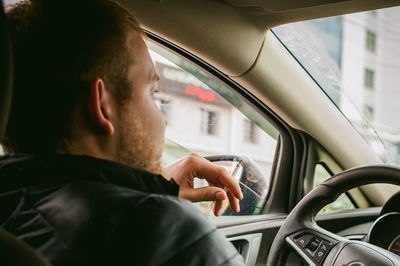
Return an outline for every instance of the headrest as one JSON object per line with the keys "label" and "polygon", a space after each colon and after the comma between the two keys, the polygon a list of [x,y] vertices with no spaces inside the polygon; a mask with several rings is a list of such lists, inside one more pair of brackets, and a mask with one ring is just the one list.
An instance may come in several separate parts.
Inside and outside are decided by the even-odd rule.
{"label": "headrest", "polygon": [[13,74],[13,69],[12,60],[13,56],[12,51],[11,38],[9,38],[9,34],[7,24],[4,8],[3,1],[0,1],[0,141],[2,141],[6,130],[9,115],[10,111],[11,105]]}

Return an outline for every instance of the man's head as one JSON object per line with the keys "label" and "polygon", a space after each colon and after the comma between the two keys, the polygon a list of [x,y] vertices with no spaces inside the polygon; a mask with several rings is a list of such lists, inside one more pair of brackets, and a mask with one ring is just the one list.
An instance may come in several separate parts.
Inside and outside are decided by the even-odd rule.
{"label": "man's head", "polygon": [[40,154],[58,152],[90,155],[113,160],[158,173],[165,125],[164,118],[153,102],[152,95],[156,89],[157,75],[143,39],[143,35],[137,22],[126,10],[111,1],[103,0],[71,0],[67,1],[37,0],[31,3],[25,2],[11,9],[8,13],[11,31],[14,38],[15,70],[13,105],[7,134],[8,144],[14,151]]}

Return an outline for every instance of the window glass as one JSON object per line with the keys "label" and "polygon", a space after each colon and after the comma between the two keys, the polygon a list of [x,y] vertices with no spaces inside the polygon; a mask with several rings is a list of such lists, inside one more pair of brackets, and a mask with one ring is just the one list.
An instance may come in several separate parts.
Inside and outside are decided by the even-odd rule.
{"label": "window glass", "polygon": [[379,10],[364,12],[283,25],[272,30],[279,39],[307,71],[364,138],[374,152],[386,163],[400,164],[400,120],[397,116],[400,112],[400,18],[400,7],[393,7]]}
{"label": "window glass", "polygon": [[370,69],[366,68],[365,70],[364,81],[364,85],[366,88],[373,89],[374,87],[374,71]]}
{"label": "window glass", "polygon": [[[230,88],[225,86],[185,59],[178,56],[149,40],[148,45],[160,79],[158,84],[159,94],[155,96],[158,106],[167,117],[166,140],[163,153],[162,161],[165,165],[192,151],[204,156],[218,155],[231,156],[232,160],[238,161],[242,159],[246,162],[247,174],[242,171],[234,175],[239,181],[245,198],[240,202],[241,212],[237,215],[250,215],[260,213],[267,198],[271,171],[279,132],[261,115]],[[212,203],[204,202],[196,204],[204,213],[212,216]],[[217,163],[231,172],[235,165],[223,161]],[[222,216],[235,215],[229,208],[225,201]],[[196,179],[194,184],[198,187],[206,185],[203,180]]]}
{"label": "window glass", "polygon": [[[354,206],[346,194],[341,194],[336,201],[324,207],[320,212],[321,213],[331,212],[335,211],[339,211],[349,209],[354,209]],[[322,183],[326,180],[331,177],[331,175],[322,164],[317,164],[315,169],[314,178],[313,188],[314,188]]]}
{"label": "window glass", "polygon": [[371,52],[375,52],[376,40],[376,34],[373,32],[369,30],[367,30],[366,39],[366,49]]}

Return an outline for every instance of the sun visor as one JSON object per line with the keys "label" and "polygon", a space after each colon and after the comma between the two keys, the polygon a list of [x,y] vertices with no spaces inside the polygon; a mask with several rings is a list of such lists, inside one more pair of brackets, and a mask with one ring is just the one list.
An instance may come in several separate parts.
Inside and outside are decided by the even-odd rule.
{"label": "sun visor", "polygon": [[247,71],[254,63],[262,46],[264,40],[266,27],[258,25],[245,14],[239,13],[240,10],[230,5],[217,1],[209,1],[187,0],[183,1],[175,0],[150,0],[146,1],[140,0],[120,0],[119,2],[125,7],[129,9],[139,20],[144,28],[174,43],[200,57],[226,74],[232,76],[238,76]]}
{"label": "sun visor", "polygon": [[278,1],[264,0],[219,0],[241,10],[242,13],[247,13],[252,19],[256,20],[267,28],[271,28],[283,24],[306,20],[352,13],[377,9],[399,5],[399,0],[282,0]]}
{"label": "sun visor", "polygon": [[254,8],[260,11],[264,10],[265,12],[278,11],[286,11],[295,9],[312,7],[325,5],[334,3],[350,1],[351,0],[291,0],[270,1],[260,0],[220,0],[222,1],[231,4],[235,6],[240,7]]}

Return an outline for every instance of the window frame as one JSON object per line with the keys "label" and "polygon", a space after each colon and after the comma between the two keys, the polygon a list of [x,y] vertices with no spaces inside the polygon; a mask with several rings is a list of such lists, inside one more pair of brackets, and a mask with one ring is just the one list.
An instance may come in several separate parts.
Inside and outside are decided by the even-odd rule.
{"label": "window frame", "polygon": [[163,38],[149,31],[144,30],[149,41],[153,41],[164,48],[177,55],[188,60],[210,76],[218,81],[232,90],[230,91],[239,97],[253,108],[275,128],[279,132],[279,136],[271,171],[270,182],[270,189],[262,214],[274,213],[278,212],[280,213],[287,212],[291,209],[289,205],[289,195],[293,177],[297,176],[298,164],[294,162],[299,160],[298,156],[295,156],[296,152],[294,143],[296,134],[294,129],[290,127],[287,123],[278,116],[272,110],[243,87],[231,79],[225,74],[210,65],[191,53],[183,49]]}

